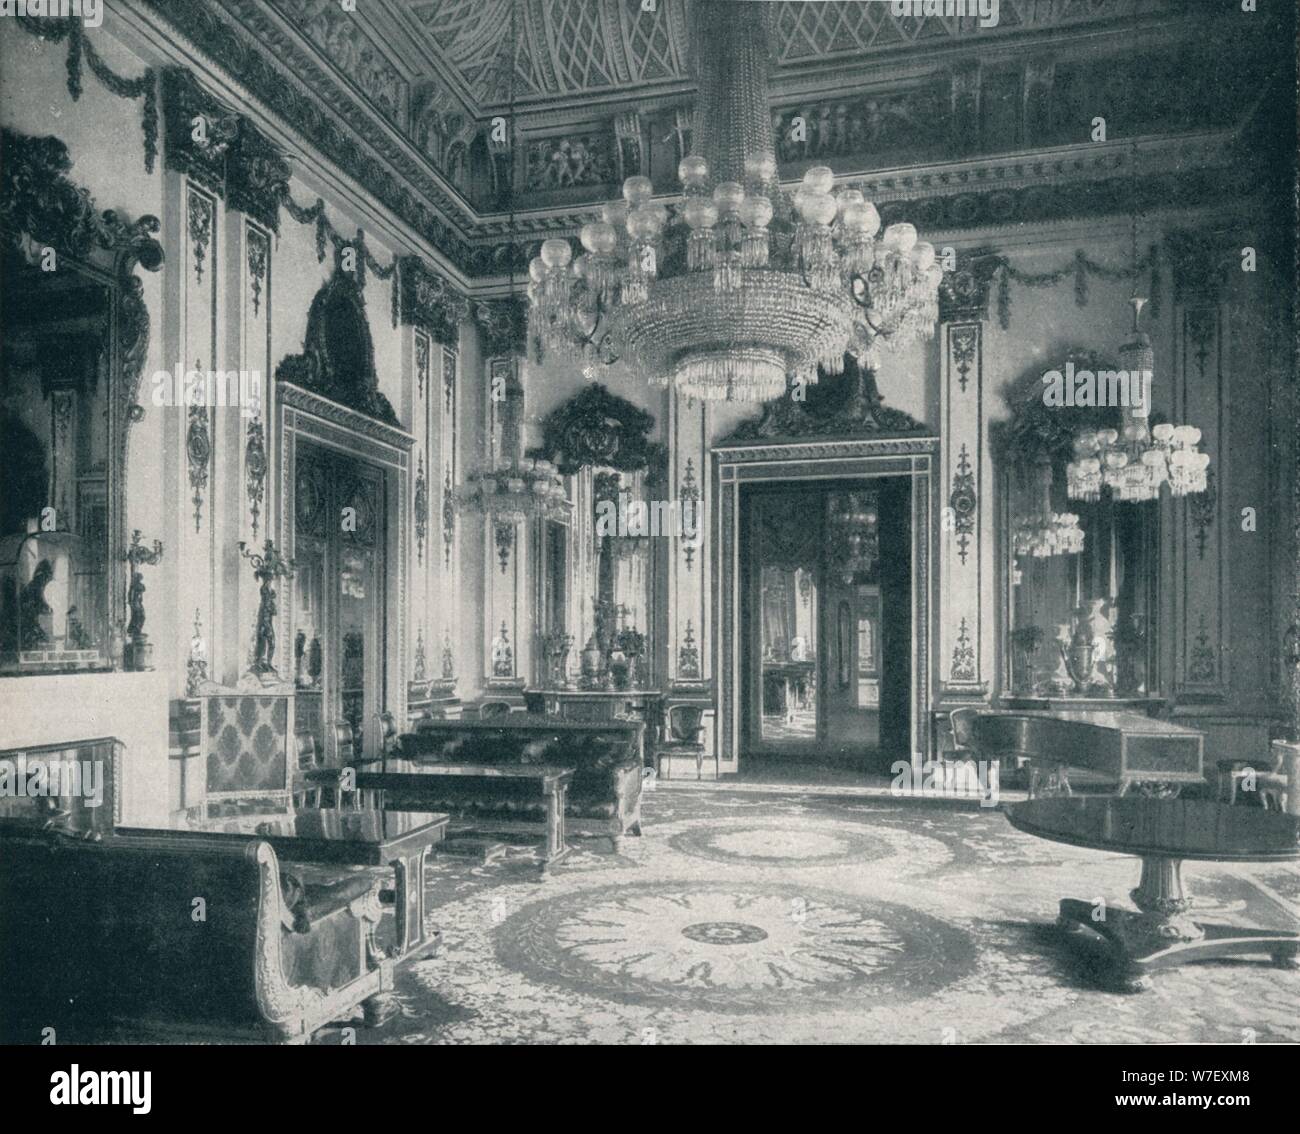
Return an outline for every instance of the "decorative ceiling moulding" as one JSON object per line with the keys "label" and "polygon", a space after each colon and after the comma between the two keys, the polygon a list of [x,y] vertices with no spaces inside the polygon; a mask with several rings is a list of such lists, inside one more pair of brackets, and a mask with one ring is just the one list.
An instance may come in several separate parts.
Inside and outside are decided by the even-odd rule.
{"label": "decorative ceiling moulding", "polygon": [[[484,214],[450,184],[428,152],[430,144],[446,164],[465,127],[443,116],[435,121],[415,121],[413,95],[403,96],[408,110],[394,122],[365,91],[340,76],[274,6],[255,0],[142,0],[153,14],[233,77],[255,99],[447,259],[465,278],[494,279],[523,271],[530,256],[527,241],[575,231],[588,217],[551,207],[543,214],[512,219]],[[1123,175],[1123,158],[1096,154],[1097,144],[1083,143],[1064,152],[987,154],[976,160],[864,180],[856,186],[877,203],[887,224],[894,209],[934,233],[1003,228],[1020,224],[1129,213],[1133,206],[1133,181]],[[1004,0],[1000,27],[971,35],[932,19],[895,41],[889,39],[890,5],[781,5],[782,53],[791,38],[827,36],[850,45],[827,63],[841,69],[866,50],[879,57],[889,44],[975,48],[992,34],[1009,47],[1017,30],[1041,36],[1047,28],[1071,43],[1069,28],[1119,27],[1131,12],[1128,0],[1102,3],[1077,19],[1026,0]],[[1197,102],[1199,85],[1178,83],[1137,104],[1169,119],[1173,149],[1207,151],[1181,166],[1142,177],[1143,207],[1192,208],[1217,201],[1236,200],[1257,188],[1250,166],[1221,142],[1188,133],[1190,120],[1202,131],[1233,102],[1219,99],[1207,119],[1183,112]],[[410,29],[425,24],[440,31],[426,51],[482,77],[495,66],[496,39],[480,40],[476,49],[461,37],[490,18],[491,0],[440,0],[408,13],[384,3],[381,25]],[[999,89],[1016,111],[1013,148],[1022,148],[1029,124],[1040,145],[1072,119],[1063,111],[1042,117],[1045,83],[1064,84],[1061,57],[1052,63],[1053,42],[1037,39],[1031,60],[1009,59],[1010,70],[1021,72],[1020,94]],[[815,131],[823,130],[823,110],[827,111],[828,148],[852,150],[855,111],[863,144],[875,128],[873,114],[891,119],[893,102],[908,92],[891,88],[880,92],[847,91],[841,99],[810,92],[806,99],[817,106]],[[639,5],[570,1],[524,8],[527,20],[560,21],[567,28],[563,52],[582,52],[584,37],[628,19],[640,22]],[[276,162],[258,153],[256,134],[246,142],[234,137],[228,146],[243,155],[239,170],[251,170],[249,192],[255,202],[275,200]],[[864,157],[831,155],[842,176],[853,177],[853,166],[879,166],[881,154],[869,148]],[[623,157],[613,103],[596,116],[607,122],[616,157]],[[805,100],[799,92],[784,90],[778,80],[776,106],[787,110]],[[634,69],[628,74],[642,87],[599,87],[624,100],[646,85]],[[681,20],[673,0],[660,0],[659,19]],[[332,4],[319,0],[307,7],[322,19],[333,19]],[[977,81],[994,82],[1007,69],[992,65]],[[588,72],[588,63],[570,60],[560,70]],[[621,51],[640,51],[634,42],[619,38]],[[261,210],[249,214],[270,225],[272,213]],[[590,108],[593,90],[573,94]],[[540,120],[529,135],[544,138],[547,129]],[[802,66],[811,49],[785,60]],[[502,35],[508,24],[508,8],[500,6]],[[842,131],[838,120],[841,102],[847,107]],[[1171,25],[1170,40],[1187,37]],[[913,76],[910,89],[929,90]],[[869,36],[861,21],[879,25]],[[474,58],[457,56],[458,44]],[[226,194],[237,191],[228,178]],[[806,161],[826,161],[815,153]]]}
{"label": "decorative ceiling moulding", "polygon": [[[519,5],[520,47],[516,62],[517,101],[522,105],[598,97],[628,97],[690,82],[684,0],[661,0],[648,12],[645,5],[614,0],[557,0]],[[886,59],[924,48],[950,53],[1030,34],[1039,39],[1075,29],[1094,37],[1108,27],[1128,34],[1132,28],[1132,0],[1094,0],[1090,3],[1049,4],[1039,0],[1002,0],[997,27],[981,28],[978,20],[895,15],[887,3],[812,4],[788,0],[774,6],[778,35],[774,55],[778,71],[804,71],[812,64],[825,77],[870,55],[874,67],[886,66]],[[509,101],[509,70],[496,65],[502,40],[481,34],[484,23],[509,32],[510,0],[415,0],[402,0],[412,24],[426,35],[432,52],[455,74],[457,85],[483,114]],[[1182,14],[1174,0],[1149,0],[1142,10],[1147,19],[1166,13]]]}
{"label": "decorative ceiling moulding", "polygon": [[[410,146],[377,126],[374,114],[357,103],[286,30],[267,5],[251,0],[226,0],[220,9],[202,0],[142,0],[155,15],[235,79],[284,124],[317,147],[323,155],[465,271],[471,261],[466,233],[474,218],[465,201],[442,186]],[[313,93],[305,94],[295,82],[286,80],[286,69]]]}

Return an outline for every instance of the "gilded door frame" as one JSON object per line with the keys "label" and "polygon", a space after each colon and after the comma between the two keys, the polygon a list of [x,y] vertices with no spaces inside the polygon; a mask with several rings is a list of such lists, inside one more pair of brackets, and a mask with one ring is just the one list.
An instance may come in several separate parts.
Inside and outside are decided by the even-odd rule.
{"label": "gilded door frame", "polygon": [[713,620],[718,707],[718,768],[721,775],[739,771],[742,728],[741,650],[740,488],[751,484],[815,480],[848,481],[901,475],[911,479],[912,584],[911,588],[912,664],[909,716],[911,760],[918,777],[933,750],[929,719],[932,696],[934,621],[931,568],[935,558],[933,525],[935,466],[940,446],[937,436],[725,445],[714,447],[714,486],[718,503],[713,519],[713,541],[719,552],[713,562]]}

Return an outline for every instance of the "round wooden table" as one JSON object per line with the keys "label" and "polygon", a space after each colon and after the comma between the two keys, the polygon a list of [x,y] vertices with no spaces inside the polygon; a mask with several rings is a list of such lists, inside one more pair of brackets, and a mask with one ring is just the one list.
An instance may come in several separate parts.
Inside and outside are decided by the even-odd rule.
{"label": "round wooden table", "polygon": [[1137,796],[1076,796],[1041,798],[1009,807],[1006,813],[1013,826],[1026,833],[1064,844],[1135,855],[1142,859],[1140,882],[1130,895],[1139,912],[1101,907],[1095,902],[1064,898],[1060,903],[1058,925],[1071,933],[1091,932],[1109,943],[1119,984],[1132,992],[1147,988],[1149,972],[1189,961],[1263,954],[1281,968],[1300,969],[1300,933],[1196,922],[1190,915],[1191,903],[1181,881],[1183,860],[1230,862],[1282,862],[1300,859],[1300,817],[1209,801]]}

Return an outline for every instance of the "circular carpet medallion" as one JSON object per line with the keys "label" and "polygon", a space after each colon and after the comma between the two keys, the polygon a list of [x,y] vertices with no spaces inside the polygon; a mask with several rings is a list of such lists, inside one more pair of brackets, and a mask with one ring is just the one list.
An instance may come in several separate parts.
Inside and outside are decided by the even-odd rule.
{"label": "circular carpet medallion", "polygon": [[828,866],[875,862],[894,856],[898,849],[884,837],[845,825],[774,824],[769,822],[738,825],[709,825],[690,829],[670,836],[667,841],[674,850],[691,856],[719,862],[765,867],[791,867]]}
{"label": "circular carpet medallion", "polygon": [[906,906],[792,885],[669,882],[594,887],[536,902],[506,920],[496,931],[496,954],[503,964],[533,979],[624,1002],[723,1012],[786,1012],[858,998],[873,1003],[899,1003],[934,993],[971,971],[976,960],[973,942],[963,930]]}

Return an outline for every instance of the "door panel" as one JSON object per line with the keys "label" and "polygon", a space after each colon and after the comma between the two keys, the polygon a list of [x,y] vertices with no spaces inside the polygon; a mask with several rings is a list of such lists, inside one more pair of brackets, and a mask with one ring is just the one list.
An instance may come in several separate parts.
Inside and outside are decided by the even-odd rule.
{"label": "door panel", "polygon": [[351,740],[352,758],[377,758],[380,739],[378,715],[383,709],[384,532],[385,485],[382,471],[347,455],[310,445],[301,445],[297,461],[295,504],[297,583],[296,589],[295,680],[299,687],[299,729],[311,732],[332,764],[341,761],[339,729]]}
{"label": "door panel", "polygon": [[904,477],[749,488],[742,496],[741,538],[743,735],[747,752],[772,756],[870,758],[872,766],[908,749],[911,633],[910,488]]}

